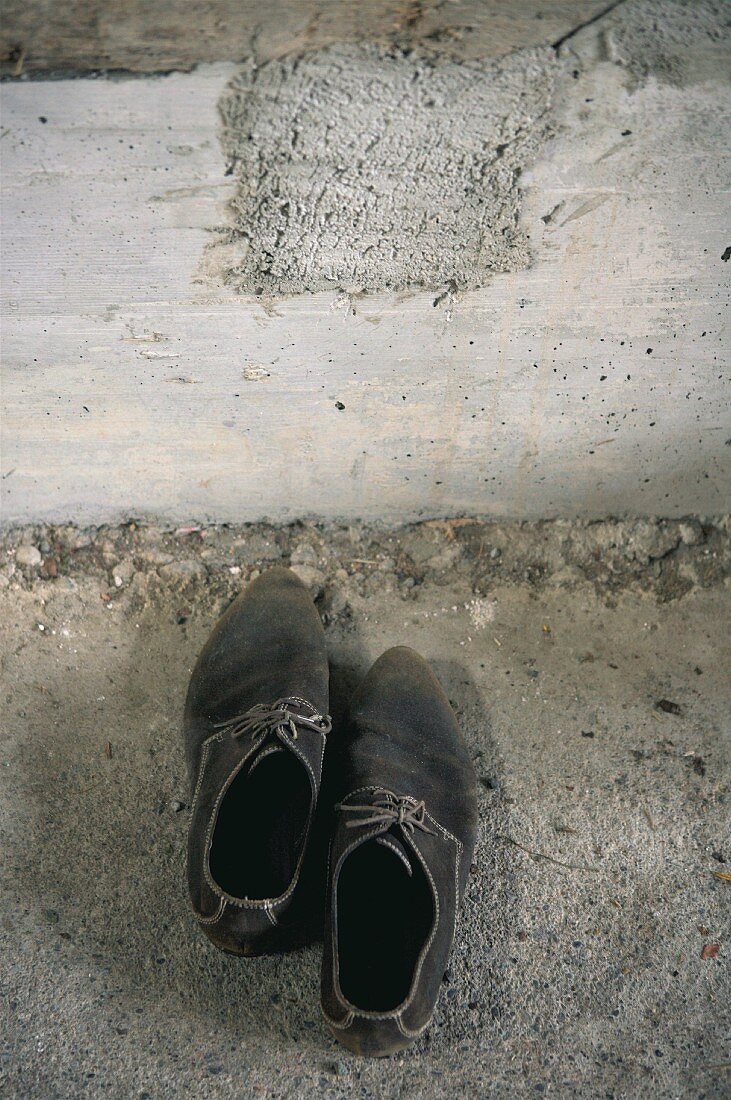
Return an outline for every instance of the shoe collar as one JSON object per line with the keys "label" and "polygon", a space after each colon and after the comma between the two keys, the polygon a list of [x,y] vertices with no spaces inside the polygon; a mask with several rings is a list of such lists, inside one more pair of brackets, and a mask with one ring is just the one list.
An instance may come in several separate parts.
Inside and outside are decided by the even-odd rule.
{"label": "shoe collar", "polygon": [[[332,876],[329,884],[331,908],[332,972],[333,991],[338,1002],[347,1012],[357,1016],[374,1019],[397,1019],[410,1007],[418,992],[422,969],[438,931],[442,914],[442,906],[429,863],[434,846],[440,845],[445,835],[453,839],[430,815],[423,801],[410,794],[396,794],[384,787],[370,786],[354,790],[336,806],[342,816],[353,813],[351,820],[341,820],[336,824],[331,853]],[[395,847],[395,854],[402,859],[406,856],[398,851],[398,846],[414,852],[430,884],[434,909],[434,919],[428,936],[418,956],[409,992],[405,1000],[393,1009],[386,1012],[364,1010],[348,1001],[342,993],[339,977],[337,888],[343,863],[356,848],[371,839],[379,840]],[[399,838],[386,835],[394,824],[401,825]]]}
{"label": "shoe collar", "polygon": [[[269,908],[281,905],[288,900],[299,880],[321,782],[326,737],[332,725],[329,716],[320,715],[306,699],[290,697],[270,705],[259,704],[243,714],[210,724],[214,731],[203,743],[197,783],[191,809],[190,838],[203,837],[199,858],[202,862],[203,875],[206,885],[216,898],[244,908]],[[237,898],[222,890],[210,872],[210,852],[216,823],[221,804],[230,786],[243,768],[249,765],[252,771],[271,751],[291,751],[307,771],[311,786],[311,801],[299,858],[292,880],[283,894],[273,899]]]}

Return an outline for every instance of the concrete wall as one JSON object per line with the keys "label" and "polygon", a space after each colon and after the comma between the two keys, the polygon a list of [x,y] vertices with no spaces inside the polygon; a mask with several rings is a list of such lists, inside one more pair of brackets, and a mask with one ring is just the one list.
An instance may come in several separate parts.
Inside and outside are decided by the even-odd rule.
{"label": "concrete wall", "polygon": [[[3,87],[3,522],[73,519],[96,522],[132,515],[229,520],[321,516],[395,519],[461,513],[518,517],[717,513],[728,507],[731,432],[724,309],[728,279],[727,186],[728,91],[717,36],[690,35],[679,16],[646,73],[647,52],[633,52],[632,20],[643,7],[629,4],[621,22],[596,21],[553,53],[528,51],[521,64],[544,67],[549,132],[501,185],[515,209],[520,256],[509,251],[508,271],[485,267],[479,288],[462,292],[457,280],[398,291],[348,287],[285,295],[247,293],[231,274],[243,267],[247,245],[237,221],[245,179],[232,168],[218,110],[239,70],[231,64],[204,65],[192,73],[137,80],[18,81]],[[482,174],[494,196],[500,165]]]}

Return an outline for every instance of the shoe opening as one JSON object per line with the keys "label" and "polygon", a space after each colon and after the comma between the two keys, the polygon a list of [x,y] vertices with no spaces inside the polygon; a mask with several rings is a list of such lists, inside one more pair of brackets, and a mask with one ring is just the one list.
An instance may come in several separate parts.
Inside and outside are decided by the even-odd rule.
{"label": "shoe opening", "polygon": [[432,891],[419,859],[402,841],[396,828],[380,837],[366,842],[358,847],[347,857],[340,870],[337,886],[337,939],[340,991],[354,1007],[365,1011],[388,1012],[396,1009],[408,998],[420,954],[430,934],[435,917]]}
{"label": "shoe opening", "polygon": [[243,768],[231,783],[220,805],[210,848],[209,867],[212,878],[221,890],[235,898],[254,900],[276,899],[284,894],[295,876],[305,840],[311,801],[311,785],[305,769],[291,752],[273,751],[259,757],[252,768]]}

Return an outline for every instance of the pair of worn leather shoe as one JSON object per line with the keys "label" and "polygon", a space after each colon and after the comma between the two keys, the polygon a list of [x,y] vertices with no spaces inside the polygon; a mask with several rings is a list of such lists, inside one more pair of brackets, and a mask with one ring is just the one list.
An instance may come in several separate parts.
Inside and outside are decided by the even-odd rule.
{"label": "pair of worn leather shoe", "polygon": [[[385,1055],[404,1048],[425,1030],[432,1016],[453,939],[456,916],[470,866],[477,824],[475,774],[451,706],[427,663],[408,647],[390,649],[374,664],[356,694],[343,727],[331,733],[328,660],[322,623],[305,587],[293,572],[277,567],[254,581],[219,620],[193,671],[185,708],[185,738],[193,795],[188,851],[189,894],[198,922],[216,946],[240,956],[284,951],[311,938],[313,923],[323,923],[317,868],[324,867],[325,833],[329,838],[321,995],[323,1012],[336,1037],[356,1054]],[[327,754],[330,791],[323,793],[323,765]]]}

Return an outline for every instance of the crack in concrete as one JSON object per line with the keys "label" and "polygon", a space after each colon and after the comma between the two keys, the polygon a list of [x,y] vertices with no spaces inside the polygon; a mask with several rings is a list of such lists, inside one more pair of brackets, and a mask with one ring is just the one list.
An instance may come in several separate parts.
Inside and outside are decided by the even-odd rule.
{"label": "crack in concrete", "polygon": [[579,33],[586,28],[600,21],[627,2],[627,0],[615,0],[615,1],[589,19],[582,22],[556,40],[551,44],[553,49],[559,51],[560,47]]}

